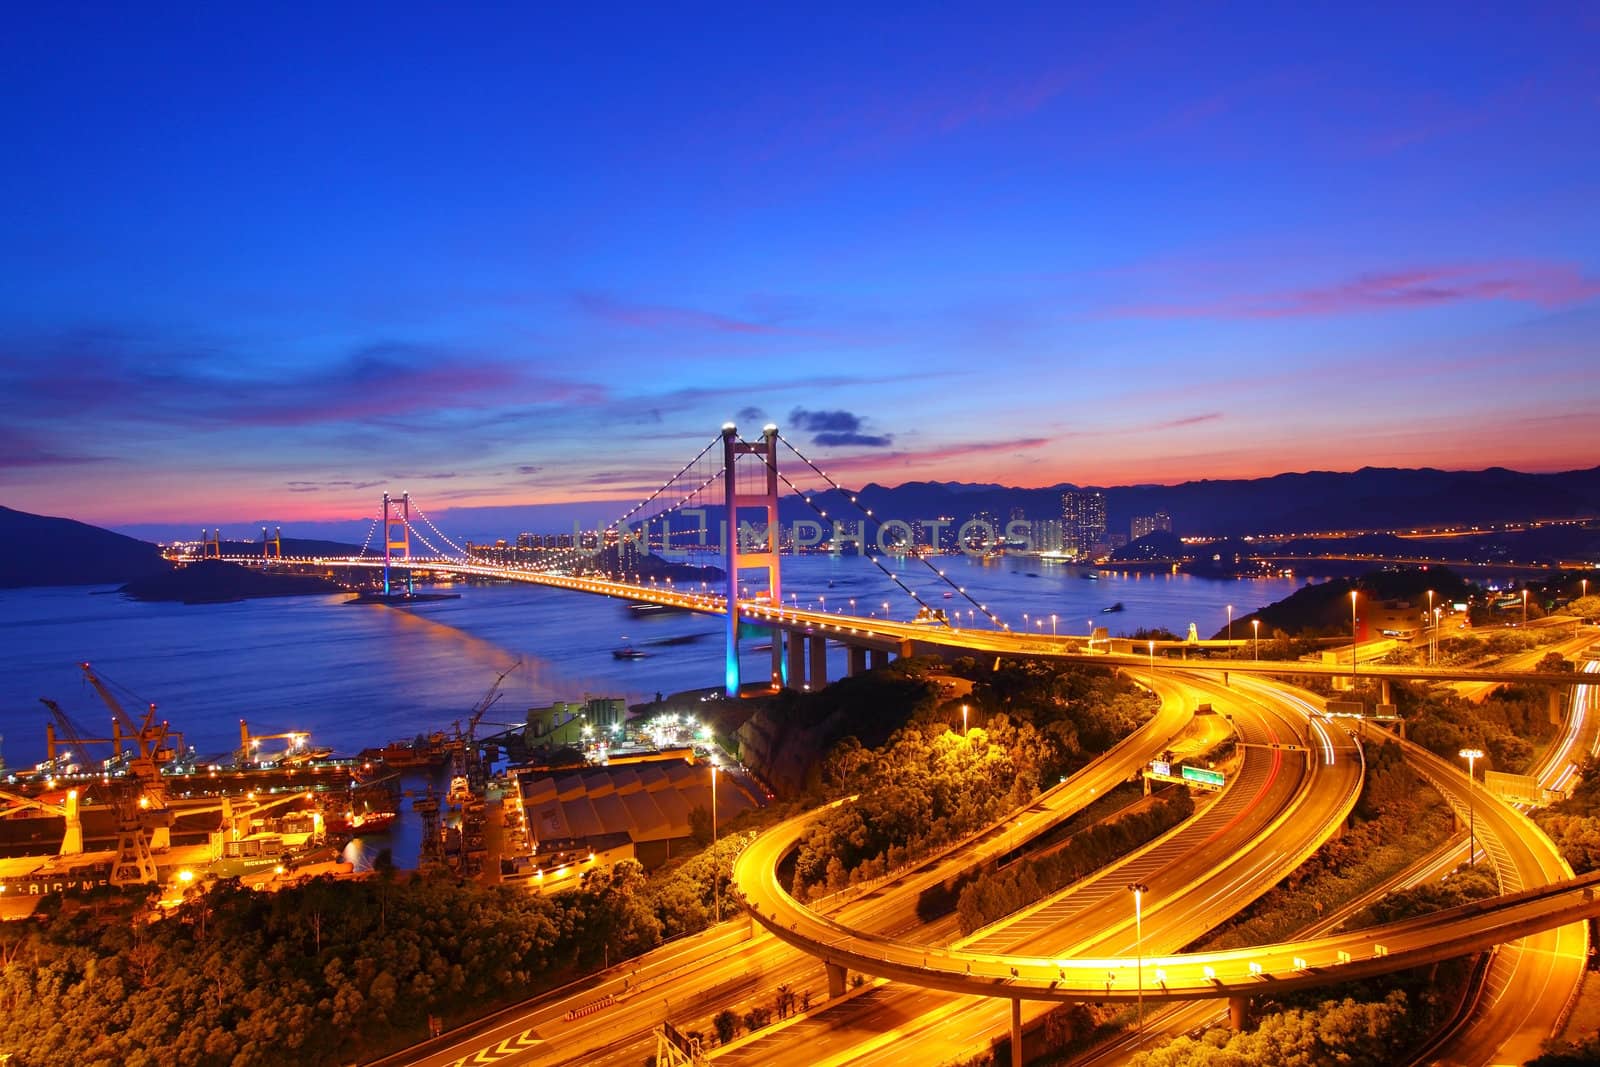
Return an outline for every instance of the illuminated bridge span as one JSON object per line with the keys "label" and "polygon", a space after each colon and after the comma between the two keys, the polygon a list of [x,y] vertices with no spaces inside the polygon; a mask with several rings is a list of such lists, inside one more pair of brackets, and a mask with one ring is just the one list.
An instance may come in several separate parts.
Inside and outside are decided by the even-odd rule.
{"label": "illuminated bridge span", "polygon": [[[739,646],[743,629],[753,623],[773,630],[770,674],[764,681],[775,687],[818,687],[827,683],[827,643],[846,646],[851,674],[879,665],[891,657],[951,649],[1004,656],[1041,657],[1101,665],[1297,676],[1363,676],[1381,679],[1536,683],[1560,686],[1600,684],[1600,674],[1269,661],[1175,661],[1155,654],[1197,647],[1191,642],[1146,642],[1139,653],[1111,653],[1089,636],[1018,633],[952,579],[934,561],[913,556],[971,608],[969,614],[987,625],[962,627],[933,606],[871,553],[863,554],[915,605],[922,622],[856,616],[784,605],[779,564],[779,483],[812,507],[819,527],[835,520],[778,468],[779,445],[787,446],[807,469],[858,510],[864,531],[896,524],[875,515],[769,425],[755,442],[746,441],[731,423],[668,481],[581,545],[555,551],[538,566],[478,561],[428,519],[413,497],[385,495],[359,555],[347,557],[284,557],[280,538],[264,536],[260,556],[223,556],[220,535],[204,540],[200,555],[268,566],[382,569],[384,593],[395,590],[399,570],[408,591],[414,570],[524,582],[719,615],[726,618],[725,691],[735,697],[741,689]],[[716,509],[723,517],[719,536],[726,589],[690,589],[593,575],[593,557],[602,550],[650,544],[650,524],[691,508]],[[1244,640],[1199,642],[1200,647],[1237,649],[1248,646]],[[383,554],[368,553],[381,530]],[[413,540],[429,550],[427,555],[412,554]],[[687,533],[705,536],[704,524]]]}

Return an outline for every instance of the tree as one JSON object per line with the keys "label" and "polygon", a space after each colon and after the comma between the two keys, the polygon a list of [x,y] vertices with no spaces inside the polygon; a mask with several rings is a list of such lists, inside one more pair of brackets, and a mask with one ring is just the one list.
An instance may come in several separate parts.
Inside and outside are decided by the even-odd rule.
{"label": "tree", "polygon": [[720,1045],[727,1045],[737,1037],[740,1031],[740,1020],[737,1014],[731,1010],[725,1009],[717,1014],[713,1019],[713,1025]]}

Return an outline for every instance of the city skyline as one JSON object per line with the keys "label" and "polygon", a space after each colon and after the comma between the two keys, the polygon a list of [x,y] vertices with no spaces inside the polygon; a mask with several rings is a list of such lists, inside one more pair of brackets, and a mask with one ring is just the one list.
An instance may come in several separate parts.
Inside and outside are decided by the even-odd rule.
{"label": "city skyline", "polygon": [[1595,166],[1595,16],[1572,4],[1513,16],[1344,11],[1336,24],[1302,12],[993,13],[973,7],[934,18],[765,12],[688,24],[649,9],[559,22],[481,13],[443,23],[399,7],[378,24],[333,12],[314,24],[235,13],[31,15],[20,22],[1,115],[14,164],[0,180],[16,205],[0,240],[10,286],[0,298],[0,387],[13,403],[0,438],[0,503],[109,525],[361,519],[381,488],[409,489],[435,508],[602,503],[650,491],[725,420],[776,423],[851,483],[928,480],[1104,486],[1376,466],[1566,470],[1600,462],[1590,378],[1600,293],[1600,236],[1585,177]]}

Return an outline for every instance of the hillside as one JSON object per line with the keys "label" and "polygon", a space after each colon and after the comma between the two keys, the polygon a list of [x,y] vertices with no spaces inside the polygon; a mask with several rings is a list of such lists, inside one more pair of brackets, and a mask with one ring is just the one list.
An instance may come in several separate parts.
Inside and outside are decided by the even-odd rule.
{"label": "hillside", "polygon": [[118,584],[167,572],[170,568],[155,545],[69,519],[36,515],[0,506],[0,588],[59,585]]}
{"label": "hillside", "polygon": [[[1364,468],[1353,472],[1307,472],[1244,480],[1203,480],[1168,486],[1105,487],[1108,532],[1126,534],[1131,517],[1165,510],[1172,518],[1174,532],[1184,536],[1237,536],[1249,534],[1294,534],[1328,530],[1381,529],[1448,524],[1488,524],[1529,519],[1552,519],[1600,515],[1600,467],[1552,474],[1531,474],[1496,468],[1477,471],[1445,471],[1433,469]],[[909,521],[953,515],[957,523],[980,511],[1005,517],[1019,507],[1030,520],[1060,517],[1062,491],[1074,486],[1027,489],[912,481],[893,488],[870,484],[857,491],[859,504],[877,514]],[[834,490],[813,494],[813,504],[848,525],[859,521],[859,511]],[[781,504],[784,520],[817,517],[810,506],[789,498]]]}

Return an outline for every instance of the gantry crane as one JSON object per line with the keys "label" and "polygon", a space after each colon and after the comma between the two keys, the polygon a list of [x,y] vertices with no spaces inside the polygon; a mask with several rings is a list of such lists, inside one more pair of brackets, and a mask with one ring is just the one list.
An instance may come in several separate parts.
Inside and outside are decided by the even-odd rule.
{"label": "gantry crane", "polygon": [[152,850],[170,847],[171,813],[168,809],[161,766],[174,757],[169,742],[169,723],[155,721],[156,704],[149,704],[142,723],[136,723],[87,662],[80,667],[86,679],[112,712],[116,736],[134,744],[127,763],[128,777],[117,780],[114,792],[118,817],[117,858],[112,867],[110,883],[117,886],[154,882],[157,875]]}

